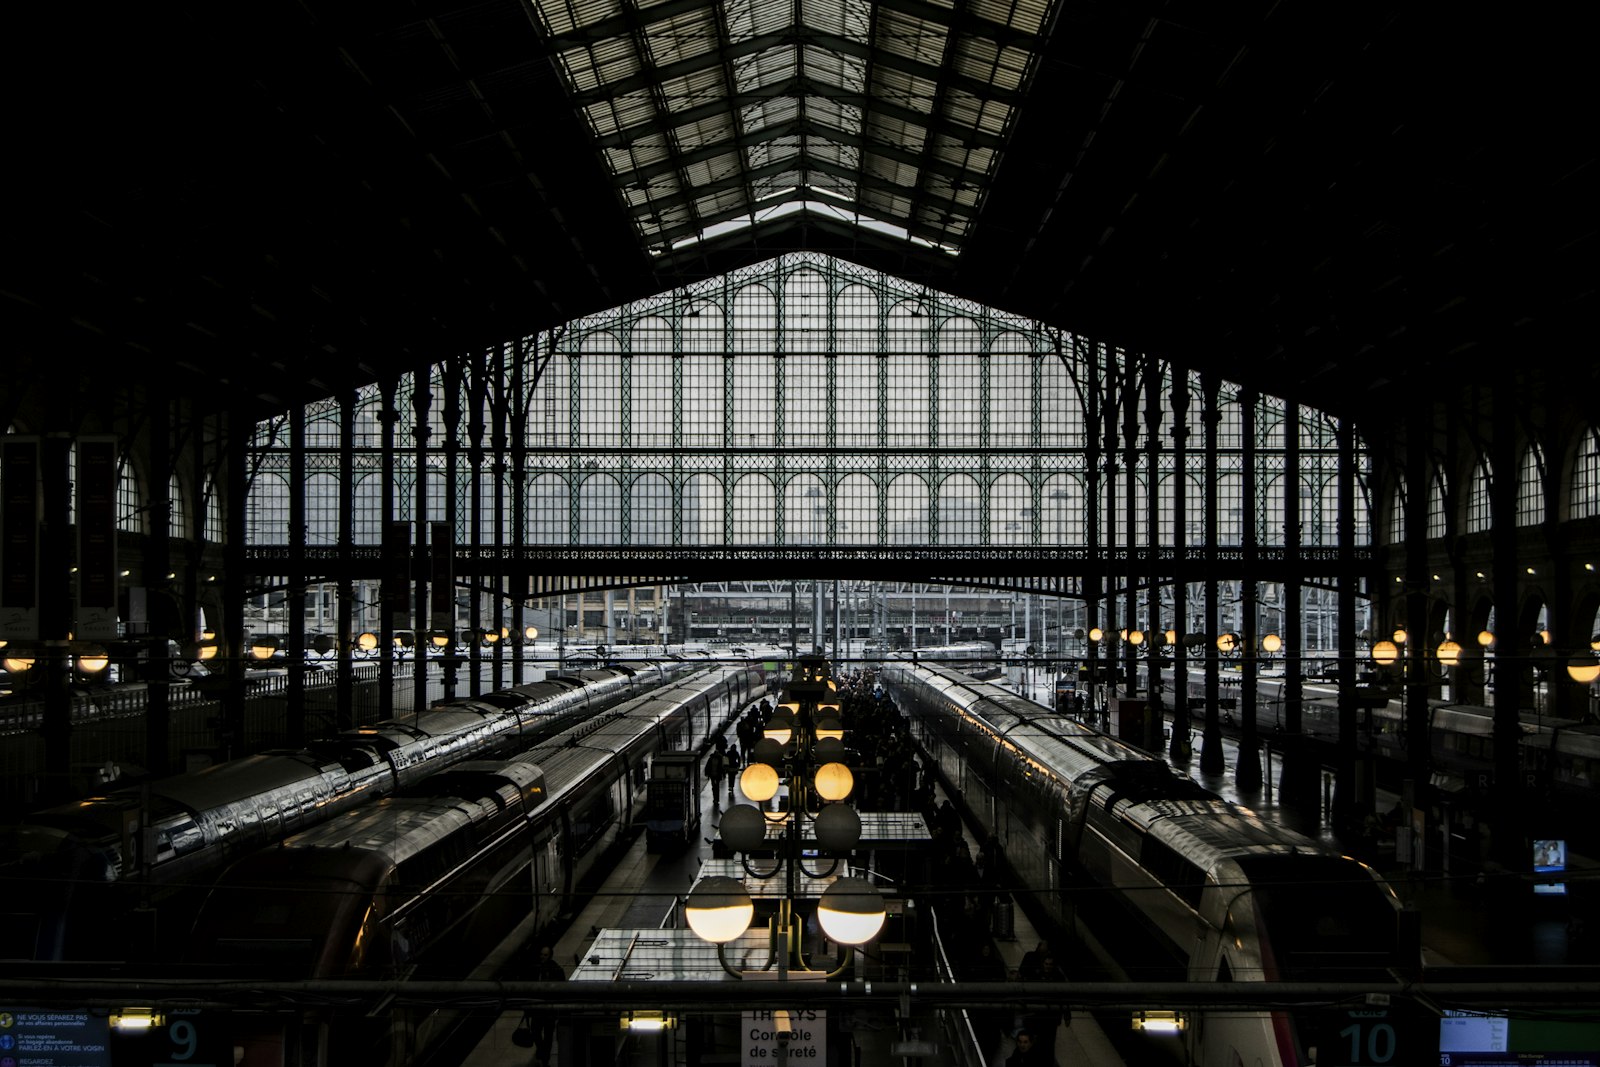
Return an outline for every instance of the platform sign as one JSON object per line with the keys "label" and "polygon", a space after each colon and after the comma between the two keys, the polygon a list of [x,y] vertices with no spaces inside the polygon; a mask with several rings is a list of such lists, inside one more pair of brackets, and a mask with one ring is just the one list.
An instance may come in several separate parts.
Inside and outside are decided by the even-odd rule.
{"label": "platform sign", "polygon": [[754,1067],[792,1062],[823,1064],[827,1063],[827,1020],[825,1011],[811,1008],[768,1010],[746,1010],[741,1015],[741,1029],[743,1034],[741,1064],[745,1067]]}
{"label": "platform sign", "polygon": [[45,1010],[6,1006],[0,1009],[0,1065],[11,1067],[111,1067],[108,1017],[84,1011]]}
{"label": "platform sign", "polygon": [[230,1015],[225,1012],[201,1013],[197,1011],[169,1012],[147,1029],[128,1031],[113,1031],[111,1035],[111,1067],[235,1067],[234,1042]]}
{"label": "platform sign", "polygon": [[1439,1049],[1436,1017],[1406,1005],[1384,1003],[1331,1011],[1321,1018],[1317,1063],[1322,1067],[1404,1067],[1438,1062]]}

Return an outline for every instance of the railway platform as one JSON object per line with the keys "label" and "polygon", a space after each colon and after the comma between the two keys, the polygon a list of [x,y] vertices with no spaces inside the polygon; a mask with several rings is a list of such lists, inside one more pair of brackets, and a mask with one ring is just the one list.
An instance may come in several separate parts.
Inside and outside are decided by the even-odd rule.
{"label": "railway platform", "polygon": [[[703,786],[701,831],[692,847],[677,853],[651,853],[642,834],[552,945],[554,956],[572,979],[603,980],[609,961],[618,958],[618,934],[633,953],[648,952],[675,977],[711,981],[734,981],[720,970],[711,947],[694,943],[681,918],[680,903],[701,873],[721,861],[713,845],[726,796],[713,799]],[[1373,859],[1416,917],[1425,968],[1592,962],[1574,897],[1536,898],[1527,884],[1514,922],[1504,915],[1506,887],[1484,877],[1407,866],[1388,847]],[[830,1062],[926,1067],[965,1067],[952,1057],[938,1018],[915,1007],[901,1018],[856,1013],[846,1024],[851,1057]],[[1179,766],[1207,788],[1269,820],[1337,844],[1323,811],[1305,812],[1282,804],[1281,760],[1265,753],[1262,788],[1241,790],[1232,769],[1237,764],[1237,743],[1224,739],[1226,772],[1219,775],[1200,774],[1197,758]],[[1055,1033],[1056,1064],[1119,1064],[1129,1062],[1119,1047],[1123,1035],[1111,1035],[1093,1013],[1077,1011]],[[522,1018],[520,1011],[502,1012],[460,1062],[463,1067],[534,1067],[534,1052],[511,1040]],[[561,1049],[562,1042],[581,1041],[580,1030],[558,1029],[551,1064],[671,1064],[651,1040],[617,1041],[607,1057],[599,1048]],[[706,1030],[698,1046],[695,1067],[742,1064],[736,1012],[730,1018]],[[1006,936],[994,939],[1008,976],[1014,978],[1025,954],[1041,941],[1023,907],[1016,907]],[[996,1032],[985,1042],[981,1061],[989,1067],[1001,1066],[1014,1045],[1009,1037]],[[1600,867],[1588,856],[1568,856],[1577,881],[1595,881]],[[535,947],[514,937],[505,949],[508,957],[531,952]],[[1386,810],[1399,798],[1379,790],[1379,809]]]}

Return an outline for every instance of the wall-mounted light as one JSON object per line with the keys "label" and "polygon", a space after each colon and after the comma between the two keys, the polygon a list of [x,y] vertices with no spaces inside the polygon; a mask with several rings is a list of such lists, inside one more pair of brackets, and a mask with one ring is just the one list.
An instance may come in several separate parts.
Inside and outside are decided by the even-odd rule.
{"label": "wall-mounted light", "polygon": [[1185,1021],[1181,1013],[1173,1011],[1142,1011],[1134,1013],[1132,1020],[1132,1029],[1151,1033],[1176,1034],[1185,1029]]}
{"label": "wall-mounted light", "polygon": [[620,1019],[620,1029],[632,1032],[656,1032],[676,1028],[676,1018],[667,1012],[648,1010],[637,1010],[624,1013]]}
{"label": "wall-mounted light", "polygon": [[147,1031],[162,1024],[164,1018],[149,1007],[129,1007],[110,1015],[109,1019],[111,1028],[124,1032]]}

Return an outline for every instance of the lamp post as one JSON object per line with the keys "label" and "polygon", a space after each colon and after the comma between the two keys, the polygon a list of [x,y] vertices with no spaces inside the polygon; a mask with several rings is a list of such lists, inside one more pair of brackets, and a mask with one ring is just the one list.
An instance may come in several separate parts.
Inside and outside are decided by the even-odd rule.
{"label": "lamp post", "polygon": [[[740,789],[751,803],[731,805],[722,817],[718,832],[725,846],[738,853],[745,876],[764,880],[784,876],[784,891],[769,925],[769,957],[764,971],[776,967],[779,980],[786,980],[792,971],[820,977],[806,960],[794,906],[801,889],[800,877],[827,878],[837,870],[841,857],[855,848],[863,831],[859,814],[844,801],[853,790],[854,778],[846,763],[838,705],[832,699],[834,687],[822,657],[801,657],[794,679],[770,718],[740,778]],[[883,898],[868,881],[847,875],[839,877],[819,896],[817,918],[828,938],[847,949],[829,978],[841,974],[853,959],[853,949],[877,936],[887,918]],[[685,903],[685,917],[696,935],[717,945],[719,961],[728,973],[743,978],[726,960],[723,946],[746,933],[755,909],[745,884],[738,878],[715,875],[700,879]],[[826,870],[814,871],[804,865],[807,844],[832,857]],[[787,808],[775,816],[765,809],[785,780],[788,784]],[[750,855],[770,849],[776,853],[771,869],[761,870]],[[813,798],[819,803],[815,817],[810,814]]]}

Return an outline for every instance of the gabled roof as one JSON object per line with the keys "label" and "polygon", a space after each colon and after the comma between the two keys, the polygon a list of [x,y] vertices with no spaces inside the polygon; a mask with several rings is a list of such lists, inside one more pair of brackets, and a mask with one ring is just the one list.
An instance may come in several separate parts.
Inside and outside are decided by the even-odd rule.
{"label": "gabled roof", "polygon": [[[14,64],[11,272],[3,290],[10,398],[37,388],[59,402],[64,350],[88,368],[116,361],[119,387],[184,389],[202,403],[274,410],[793,251],[825,252],[1006,311],[1342,412],[1386,420],[1424,397],[1446,397],[1469,416],[1505,397],[1523,410],[1574,409],[1594,417],[1600,371],[1578,344],[1596,313],[1595,70],[1582,35],[1539,12],[1275,3],[1007,4],[991,0],[366,0],[271,0],[245,5],[191,2],[151,10],[116,7],[58,26],[37,6],[13,27],[15,40],[65,45],[21,48]],[[91,370],[78,390],[91,397],[109,382]],[[43,262],[69,260],[66,291]]]}

